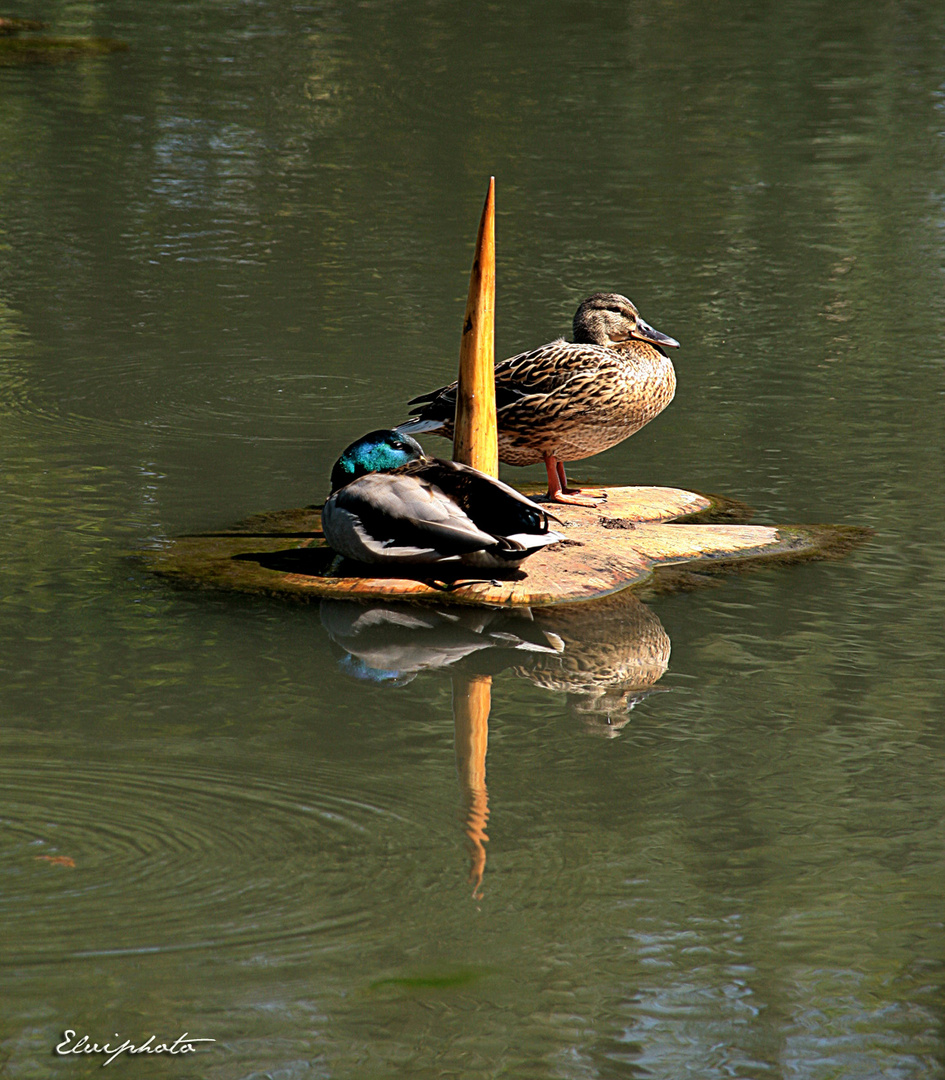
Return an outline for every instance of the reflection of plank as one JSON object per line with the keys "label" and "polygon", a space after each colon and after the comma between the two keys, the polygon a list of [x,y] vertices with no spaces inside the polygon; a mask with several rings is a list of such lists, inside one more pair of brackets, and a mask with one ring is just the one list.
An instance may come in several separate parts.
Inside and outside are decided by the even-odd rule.
{"label": "reflection of plank", "polygon": [[454,725],[454,740],[457,769],[466,805],[466,831],[469,844],[471,862],[469,880],[473,887],[473,898],[482,899],[481,887],[486,863],[485,845],[488,841],[486,830],[489,815],[487,790],[485,781],[489,715],[491,707],[491,676],[469,676],[458,673],[453,675],[452,690]]}
{"label": "reflection of plank", "polygon": [[[686,564],[702,568],[722,568],[752,560],[792,561],[840,556],[868,535],[867,530],[829,526],[756,526],[741,524],[670,523],[696,514],[703,520],[713,512],[710,497],[670,488],[608,488],[608,498],[601,507],[553,506],[567,539],[529,558],[515,576],[493,582],[460,578],[445,585],[425,577],[353,576],[355,568],[338,563],[321,535],[318,510],[303,509],[257,515],[224,532],[179,538],[145,556],[151,571],[182,584],[268,594],[359,599],[404,598],[411,600],[510,606],[539,606],[589,600],[646,582],[658,566]],[[377,572],[365,567],[364,575]]]}

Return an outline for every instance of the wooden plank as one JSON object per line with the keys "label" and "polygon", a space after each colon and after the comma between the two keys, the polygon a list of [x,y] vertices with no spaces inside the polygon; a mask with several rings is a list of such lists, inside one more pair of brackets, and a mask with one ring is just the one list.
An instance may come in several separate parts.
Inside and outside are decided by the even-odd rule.
{"label": "wooden plank", "polygon": [[449,580],[431,577],[429,569],[387,577],[377,576],[376,569],[343,564],[324,543],[317,508],[308,508],[258,515],[222,532],[176,538],[161,549],[144,554],[148,566],[155,573],[182,585],[307,598],[389,599],[507,607],[538,607],[589,601],[647,583],[658,567],[684,565],[705,569],[731,568],[749,561],[794,561],[837,556],[869,536],[868,530],[830,526],[763,526],[742,524],[680,523],[678,519],[712,513],[711,497],[672,488],[608,487],[608,499],[600,507],[554,506],[566,539],[535,554],[508,577],[485,580],[468,574]]}

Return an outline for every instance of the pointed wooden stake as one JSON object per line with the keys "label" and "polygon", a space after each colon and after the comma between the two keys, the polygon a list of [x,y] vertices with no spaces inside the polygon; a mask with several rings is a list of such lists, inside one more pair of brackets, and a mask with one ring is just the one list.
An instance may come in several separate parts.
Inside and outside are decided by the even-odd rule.
{"label": "pointed wooden stake", "polygon": [[479,227],[464,321],[460,353],[459,380],[456,403],[453,450],[453,459],[474,467],[494,477],[498,477],[498,457],[494,370],[495,279],[494,194],[494,177],[491,176]]}

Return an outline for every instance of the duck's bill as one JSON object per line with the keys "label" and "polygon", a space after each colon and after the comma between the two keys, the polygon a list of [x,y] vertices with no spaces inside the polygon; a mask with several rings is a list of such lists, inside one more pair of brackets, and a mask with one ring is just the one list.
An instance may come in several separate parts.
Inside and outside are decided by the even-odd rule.
{"label": "duck's bill", "polygon": [[675,348],[679,348],[679,342],[675,339],[656,330],[641,320],[637,324],[635,330],[632,335],[634,338],[658,345]]}

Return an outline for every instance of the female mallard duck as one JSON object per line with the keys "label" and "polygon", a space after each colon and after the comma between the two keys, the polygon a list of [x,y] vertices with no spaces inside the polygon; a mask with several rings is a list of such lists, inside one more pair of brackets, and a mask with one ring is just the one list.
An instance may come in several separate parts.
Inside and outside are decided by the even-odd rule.
{"label": "female mallard duck", "polygon": [[414,564],[453,563],[483,567],[515,567],[530,554],[564,537],[549,529],[549,516],[544,510],[508,486],[479,471],[459,463],[426,457],[418,442],[396,429],[372,431],[345,449],[331,473],[332,493],[322,512],[322,527],[328,544],[341,555],[362,563]]}
{"label": "female mallard duck", "polygon": [[[595,501],[568,490],[564,462],[579,460],[606,450],[634,433],[668,406],[675,394],[675,369],[662,347],[678,347],[678,342],[647,325],[627,297],[611,293],[597,293],[582,302],[573,320],[574,343],[560,339],[504,360],[495,366],[499,456],[506,464],[522,466],[544,461],[548,476],[548,498],[560,502],[595,506]],[[410,405],[423,404],[417,416],[399,426],[402,432],[415,433],[430,431],[451,439],[456,398],[456,382],[411,400]]]}

